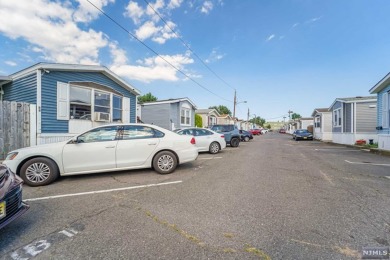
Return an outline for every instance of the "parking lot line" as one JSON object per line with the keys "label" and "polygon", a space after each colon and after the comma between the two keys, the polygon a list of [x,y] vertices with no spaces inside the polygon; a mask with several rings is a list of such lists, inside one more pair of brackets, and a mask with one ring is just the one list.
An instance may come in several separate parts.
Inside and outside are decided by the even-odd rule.
{"label": "parking lot line", "polygon": [[386,166],[390,167],[390,164],[381,164],[377,163],[365,162],[353,162],[346,160],[344,161],[350,164],[359,164],[363,165],[361,164],[367,165],[371,165],[382,166]]}
{"label": "parking lot line", "polygon": [[197,159],[202,160],[208,160],[217,159],[221,159],[224,157],[202,157]]}
{"label": "parking lot line", "polygon": [[313,149],[316,151],[333,151],[331,150],[346,152],[361,152],[361,150],[353,149],[355,150],[341,150],[341,148],[325,148],[321,149]]}
{"label": "parking lot line", "polygon": [[88,195],[95,194],[106,193],[120,191],[136,189],[143,188],[153,187],[166,185],[182,183],[182,181],[173,181],[175,182],[171,182],[152,184],[144,185],[127,187],[112,189],[105,190],[101,190],[86,192],[77,193],[69,194],[57,195],[45,197],[27,199],[23,200],[27,202],[44,200],[60,198],[78,196]]}

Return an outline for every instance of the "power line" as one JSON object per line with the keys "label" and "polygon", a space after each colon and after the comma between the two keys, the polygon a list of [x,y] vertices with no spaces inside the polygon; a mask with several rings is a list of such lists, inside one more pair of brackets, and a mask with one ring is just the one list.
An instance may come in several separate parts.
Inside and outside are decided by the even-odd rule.
{"label": "power line", "polygon": [[235,88],[234,88],[224,80],[209,67],[195,52],[183,39],[180,35],[177,34],[175,30],[173,30],[173,29],[160,14],[160,13],[157,12],[147,0],[144,0],[144,1],[155,13],[163,22],[176,36],[183,44],[186,48],[192,52],[194,56],[198,58],[205,67],[211,72],[219,79],[225,84],[232,89],[235,90]]}
{"label": "power line", "polygon": [[118,22],[95,5],[89,0],[85,0],[89,3],[100,12],[115,24],[140,43],[145,47],[156,55],[163,60],[178,72],[193,82],[200,87],[212,94],[224,100],[230,102],[234,102],[226,99],[213,92],[192,78],[184,72],[175,66],[161,55],[133,34]]}

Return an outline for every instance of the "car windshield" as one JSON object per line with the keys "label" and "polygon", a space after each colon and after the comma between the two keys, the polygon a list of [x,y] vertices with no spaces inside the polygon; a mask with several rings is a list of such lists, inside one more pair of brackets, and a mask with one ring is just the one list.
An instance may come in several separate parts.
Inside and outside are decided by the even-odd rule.
{"label": "car windshield", "polygon": [[220,132],[228,132],[233,130],[232,126],[228,125],[216,125],[211,128],[213,131]]}
{"label": "car windshield", "polygon": [[299,134],[304,134],[309,133],[308,130],[297,130],[296,133]]}

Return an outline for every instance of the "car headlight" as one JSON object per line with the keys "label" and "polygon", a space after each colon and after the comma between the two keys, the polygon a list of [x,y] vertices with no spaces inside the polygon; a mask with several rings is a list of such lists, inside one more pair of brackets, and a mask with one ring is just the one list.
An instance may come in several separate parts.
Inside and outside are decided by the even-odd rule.
{"label": "car headlight", "polygon": [[6,159],[4,160],[13,160],[18,154],[18,152],[10,152],[12,153],[8,153]]}

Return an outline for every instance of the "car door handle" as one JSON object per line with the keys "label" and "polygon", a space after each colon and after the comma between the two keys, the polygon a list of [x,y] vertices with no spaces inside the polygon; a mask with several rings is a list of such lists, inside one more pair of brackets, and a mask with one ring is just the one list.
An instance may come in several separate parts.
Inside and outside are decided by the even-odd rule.
{"label": "car door handle", "polygon": [[158,143],[153,142],[155,143],[148,143],[148,145],[156,145]]}
{"label": "car door handle", "polygon": [[107,146],[104,148],[115,148],[115,146]]}

